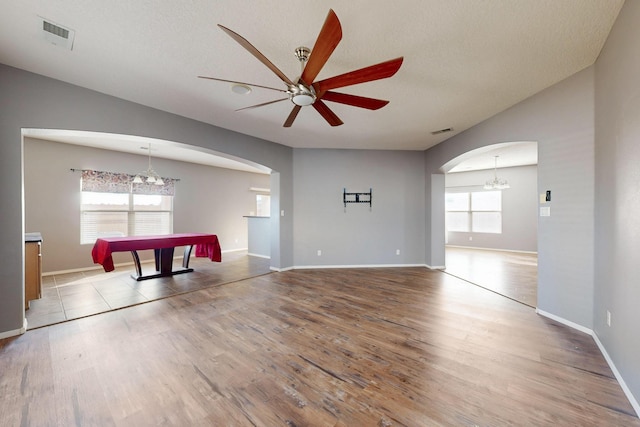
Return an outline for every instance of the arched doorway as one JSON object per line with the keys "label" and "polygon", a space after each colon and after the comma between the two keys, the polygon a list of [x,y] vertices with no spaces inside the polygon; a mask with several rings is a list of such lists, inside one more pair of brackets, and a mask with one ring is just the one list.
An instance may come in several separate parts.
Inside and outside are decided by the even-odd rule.
{"label": "arched doorway", "polygon": [[[31,301],[25,314],[29,329],[108,311],[267,273],[270,269],[270,259],[256,259],[247,254],[247,219],[242,215],[249,215],[255,208],[255,195],[251,188],[270,188],[271,169],[210,150],[166,140],[117,134],[39,129],[23,129],[25,213],[26,231],[39,231],[42,236],[42,297]],[[91,249],[96,237],[88,244],[82,233],[85,215],[81,207],[84,192],[80,191],[81,170],[85,169],[135,175],[152,165],[161,176],[176,178],[176,194],[171,196],[169,217],[174,233],[195,232],[217,234],[223,250],[222,263],[205,262],[192,256],[190,266],[195,268],[197,277],[164,278],[138,283],[131,279],[132,259],[129,253],[113,254],[117,264],[115,272],[105,274],[91,259]],[[148,216],[158,214],[154,207],[136,204],[141,210],[123,217],[133,219],[140,215],[148,226]],[[139,252],[144,272],[154,272],[153,263],[143,263],[153,259],[153,251]],[[119,206],[105,206],[101,210],[119,209]],[[173,261],[176,266],[182,264],[180,259]],[[133,231],[130,224],[123,229]],[[116,221],[110,215],[107,221]],[[103,193],[112,196],[121,194]]]}
{"label": "arched doorway", "polygon": [[[537,178],[537,142],[518,141],[490,145],[466,152],[443,165],[442,169],[445,174],[445,272],[532,307],[537,304],[537,211],[538,201]],[[508,186],[496,185],[494,181],[504,181]]]}

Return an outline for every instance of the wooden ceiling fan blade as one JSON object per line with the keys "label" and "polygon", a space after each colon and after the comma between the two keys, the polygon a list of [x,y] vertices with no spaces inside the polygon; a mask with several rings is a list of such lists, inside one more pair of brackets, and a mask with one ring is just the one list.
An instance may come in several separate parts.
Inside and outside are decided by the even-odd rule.
{"label": "wooden ceiling fan blade", "polygon": [[235,111],[239,111],[256,108],[268,105],[279,102],[284,101],[290,99],[288,98],[282,98],[284,99],[280,99],[266,102],[259,104],[246,107],[235,110]]}
{"label": "wooden ceiling fan blade", "polygon": [[301,80],[306,84],[311,84],[317,76],[340,41],[342,37],[342,30],[340,22],[334,11],[330,9],[326,19],[313,47],[309,58],[301,76]]}
{"label": "wooden ceiling fan blade", "polygon": [[344,124],[339,117],[331,110],[329,108],[325,103],[318,99],[312,105],[328,123],[332,126],[338,126]]}
{"label": "wooden ceiling fan blade", "polygon": [[223,79],[205,76],[198,76],[198,78],[207,79],[217,81],[225,82],[229,83],[249,86],[253,87],[257,87],[267,89],[273,90],[281,92],[286,93],[286,90],[275,88],[270,87],[256,84],[237,81]]}
{"label": "wooden ceiling fan blade", "polygon": [[283,125],[283,127],[291,127],[300,110],[301,110],[301,106],[297,105],[296,104],[287,118]]}
{"label": "wooden ceiling fan blade", "polygon": [[403,61],[403,56],[395,59],[387,61],[357,70],[333,77],[314,83],[313,86],[317,93],[321,94],[329,90],[348,86],[367,82],[387,78],[393,76],[399,69]]}
{"label": "wooden ceiling fan blade", "polygon": [[352,106],[373,110],[380,109],[389,103],[389,101],[365,97],[341,93],[328,91],[322,95],[322,100],[327,101],[336,102]]}
{"label": "wooden ceiling fan blade", "polygon": [[248,51],[261,62],[265,65],[273,72],[283,81],[288,85],[293,85],[293,82],[281,71],[248,41],[244,38],[238,34],[231,30],[219,24],[217,25],[238,43]]}

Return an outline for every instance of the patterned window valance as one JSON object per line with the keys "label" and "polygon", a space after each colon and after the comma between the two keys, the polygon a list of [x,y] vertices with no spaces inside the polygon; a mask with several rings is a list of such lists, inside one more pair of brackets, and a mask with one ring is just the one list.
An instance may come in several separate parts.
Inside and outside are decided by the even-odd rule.
{"label": "patterned window valance", "polygon": [[177,179],[161,177],[165,185],[146,184],[148,183],[135,184],[132,182],[135,176],[130,174],[88,170],[82,170],[82,191],[114,193],[127,193],[153,195],[164,195],[173,196],[175,193],[175,184],[178,180]]}
{"label": "patterned window valance", "polygon": [[[172,178],[162,177],[164,185],[158,185],[147,183],[139,183],[132,184],[132,193],[136,194],[159,195],[174,196],[175,192],[175,184],[177,180]],[[131,180],[135,177],[131,176]]]}

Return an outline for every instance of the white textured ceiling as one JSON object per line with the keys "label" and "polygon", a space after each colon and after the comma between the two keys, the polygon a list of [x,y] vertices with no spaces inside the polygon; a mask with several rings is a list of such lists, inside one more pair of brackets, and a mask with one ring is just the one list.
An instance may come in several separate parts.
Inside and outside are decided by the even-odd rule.
{"label": "white textured ceiling", "polygon": [[[310,1],[192,0],[188,1],[124,0],[14,0],[3,3],[0,10],[0,59],[2,63],[211,124],[293,147],[424,150],[494,115],[594,63],[624,0],[398,0]],[[205,75],[285,89],[280,79],[216,26],[220,23],[242,35],[293,80],[301,71],[292,51],[300,45],[312,47],[330,7],[334,9],[342,24],[343,38],[316,80],[328,77],[404,55],[404,63],[396,75],[388,79],[352,86],[337,91],[389,100],[387,107],[373,111],[327,102],[345,125],[331,128],[312,107],[304,107],[291,128],[281,127],[293,105],[287,101],[239,112],[233,110],[279,98],[277,92],[256,88],[248,96],[232,93],[229,84],[196,78]],[[39,16],[76,31],[71,52],[43,40]],[[455,132],[434,136],[430,132],[451,127]]]}

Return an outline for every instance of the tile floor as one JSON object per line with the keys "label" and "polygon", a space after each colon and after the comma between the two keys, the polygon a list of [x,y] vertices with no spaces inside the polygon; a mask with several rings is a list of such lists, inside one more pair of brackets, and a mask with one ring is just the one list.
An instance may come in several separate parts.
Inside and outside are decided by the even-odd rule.
{"label": "tile floor", "polygon": [[[190,261],[190,267],[194,268],[194,272],[167,277],[140,281],[131,278],[135,267],[117,267],[115,271],[108,273],[98,270],[70,273],[43,277],[42,298],[30,301],[30,307],[26,312],[28,329],[32,329],[121,308],[191,291],[253,277],[270,272],[270,260],[247,255],[246,252],[223,253],[223,262],[213,263],[206,259],[193,257]],[[143,264],[143,271],[153,270],[153,263]],[[175,260],[176,266],[180,265],[181,261]]]}

